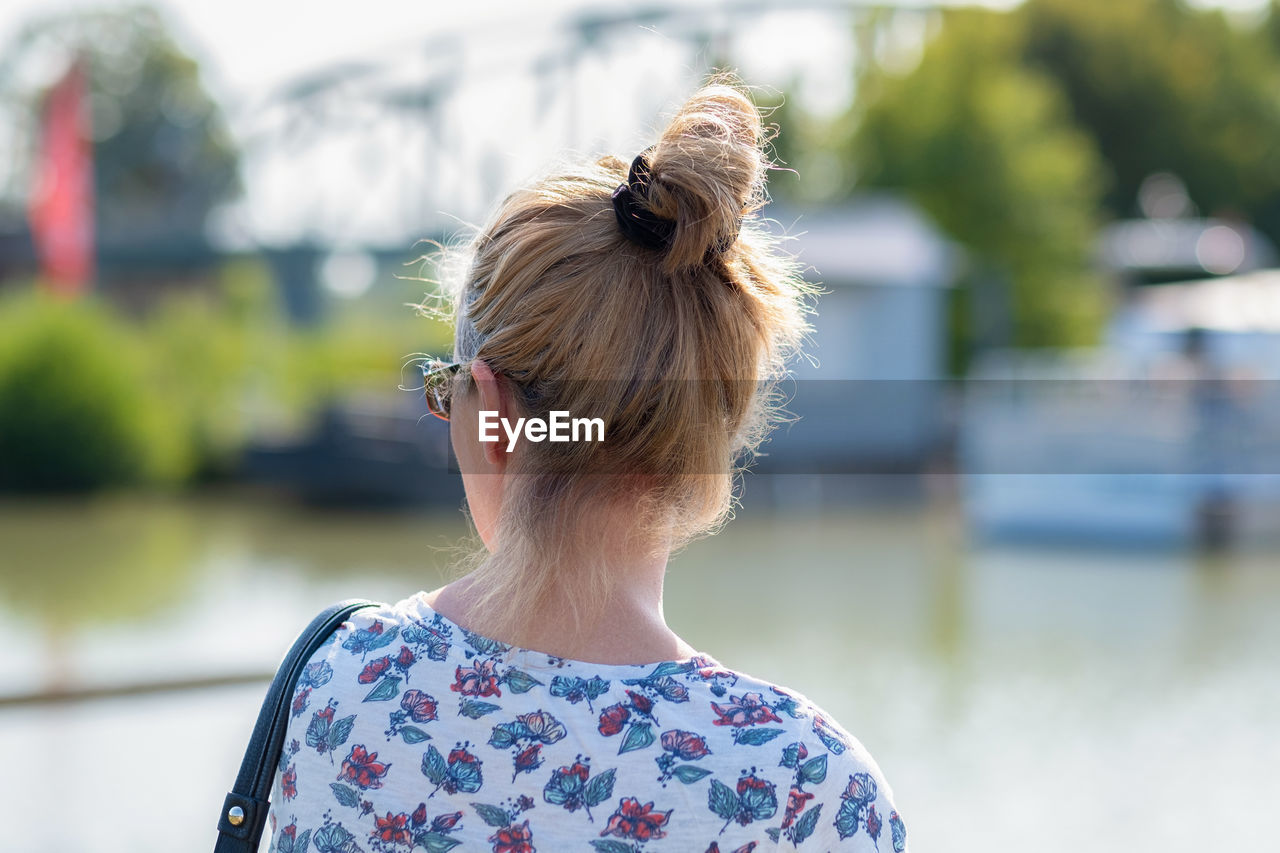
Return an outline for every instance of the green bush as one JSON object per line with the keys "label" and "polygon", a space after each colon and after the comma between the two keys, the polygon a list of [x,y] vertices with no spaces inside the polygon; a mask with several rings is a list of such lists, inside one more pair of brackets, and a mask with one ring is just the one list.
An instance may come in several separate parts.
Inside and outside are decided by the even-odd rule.
{"label": "green bush", "polygon": [[159,291],[144,318],[125,319],[97,294],[75,301],[59,300],[28,286],[7,284],[8,295],[0,300],[0,491],[79,491],[114,485],[190,484],[235,473],[243,447],[253,435],[305,435],[324,403],[355,393],[395,395],[401,382],[409,388],[422,380],[406,362],[418,349],[447,354],[447,328],[419,317],[399,303],[346,304],[326,325],[305,329],[291,328],[277,306],[274,286],[260,263],[248,259],[226,263],[211,287]]}
{"label": "green bush", "polygon": [[10,294],[0,302],[0,489],[27,491],[63,491],[139,483],[166,483],[184,479],[192,465],[191,453],[175,426],[173,414],[156,396],[148,393],[145,351],[125,323],[93,298],[69,303],[33,289]]}

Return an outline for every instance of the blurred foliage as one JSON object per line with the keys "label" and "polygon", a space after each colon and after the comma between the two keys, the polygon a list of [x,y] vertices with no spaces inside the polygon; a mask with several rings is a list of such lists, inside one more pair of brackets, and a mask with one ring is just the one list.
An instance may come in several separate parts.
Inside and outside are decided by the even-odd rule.
{"label": "blurred foliage", "polygon": [[1117,216],[1138,215],[1136,196],[1143,179],[1157,171],[1173,172],[1185,182],[1192,200],[1207,214],[1232,214],[1246,218],[1280,243],[1280,42],[1269,37],[1277,25],[1274,4],[1270,27],[1246,28],[1232,25],[1221,10],[1194,10],[1178,0],[1031,0],[1018,11],[1025,35],[1022,51],[1027,66],[1049,73],[1067,95],[1076,121],[1094,138],[1109,167],[1111,183],[1105,199],[1108,212]]}
{"label": "blurred foliage", "polygon": [[407,365],[418,350],[445,351],[448,329],[418,317],[411,309],[352,304],[328,325],[300,330],[288,324],[277,304],[274,285],[261,263],[247,258],[227,263],[211,289],[166,293],[143,319],[125,318],[97,295],[73,302],[53,298],[38,287],[10,287],[0,305],[0,489],[22,491],[74,491],[114,486],[175,484],[222,477],[234,471],[246,442],[259,433],[299,435],[309,428],[319,407],[351,393],[398,394],[397,383],[409,388],[422,381]]}
{"label": "blurred foliage", "polygon": [[85,489],[109,483],[172,482],[188,474],[191,464],[189,452],[173,429],[173,411],[149,390],[145,349],[108,307],[96,301],[64,302],[37,291],[7,296],[0,306],[0,461],[0,488],[28,491],[55,491]]}
{"label": "blurred foliage", "polygon": [[[1102,284],[1089,270],[1104,168],[1089,137],[1072,125],[1068,103],[1051,80],[1020,65],[1019,57],[1021,32],[1017,18],[987,11],[964,10],[945,13],[939,35],[926,47],[921,63],[905,77],[871,73],[860,83],[863,105],[854,130],[844,143],[847,159],[857,165],[856,181],[848,190],[888,189],[900,191],[922,207],[945,232],[969,249],[973,261],[965,287],[1001,287],[1010,317],[1012,343],[1021,346],[1066,346],[1089,342],[1098,329],[1104,309]],[[965,320],[972,310],[961,292],[957,335],[962,341],[975,330]]]}
{"label": "blurred foliage", "polygon": [[[204,223],[211,209],[237,196],[240,190],[238,155],[221,109],[201,84],[198,64],[176,45],[158,11],[144,5],[95,10],[75,9],[40,18],[24,26],[0,55],[0,97],[11,106],[10,113],[28,123],[27,143],[33,147],[39,141],[34,126],[43,89],[30,90],[32,74],[24,68],[27,64],[65,66],[79,56],[87,68],[93,129],[98,232],[103,242],[151,242],[165,239],[198,244],[204,242]],[[9,194],[23,195],[25,187],[10,187]],[[43,87],[51,84],[46,75],[36,75]]]}
{"label": "blurred foliage", "polygon": [[958,371],[975,348],[993,344],[1030,347],[1086,344],[1095,340],[1106,312],[1106,291],[1091,265],[1096,229],[1109,218],[1138,215],[1137,194],[1143,180],[1155,172],[1172,172],[1186,182],[1192,200],[1204,214],[1242,217],[1280,243],[1280,0],[1272,0],[1268,14],[1251,27],[1232,22],[1222,11],[1191,8],[1182,0],[1031,0],[1010,11],[952,9],[931,14],[918,62],[904,69],[902,60],[883,53],[894,13],[867,16],[854,31],[859,47],[855,100],[844,114],[822,121],[783,104],[772,116],[782,127],[777,150],[802,175],[798,181],[775,180],[776,193],[809,202],[837,200],[865,191],[896,191],[913,200],[967,251],[970,262],[952,299],[952,367]]}

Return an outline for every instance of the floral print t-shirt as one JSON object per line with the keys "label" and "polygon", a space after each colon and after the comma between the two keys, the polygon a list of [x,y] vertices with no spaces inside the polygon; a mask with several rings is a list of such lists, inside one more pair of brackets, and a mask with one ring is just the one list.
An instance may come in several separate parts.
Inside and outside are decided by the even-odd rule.
{"label": "floral print t-shirt", "polygon": [[723,666],[708,655],[654,664],[605,666],[510,646],[468,631],[430,608],[421,593],[396,604],[357,611],[310,659],[296,689],[283,755],[276,773],[268,825],[272,853],[393,853],[461,851],[544,853],[579,850],[607,853],[744,853],[780,850],[901,852],[907,850],[906,829],[884,777],[862,745],[803,695]]}

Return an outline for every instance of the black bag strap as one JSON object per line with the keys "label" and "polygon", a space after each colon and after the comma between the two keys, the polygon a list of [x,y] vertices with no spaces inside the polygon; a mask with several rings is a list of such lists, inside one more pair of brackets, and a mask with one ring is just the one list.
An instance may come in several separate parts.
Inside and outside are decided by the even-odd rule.
{"label": "black bag strap", "polygon": [[225,799],[219,819],[215,853],[257,853],[268,812],[270,790],[284,742],[294,690],[306,663],[327,638],[355,611],[379,603],[353,598],[332,605],[315,617],[293,644],[274,677],[263,703],[233,788]]}

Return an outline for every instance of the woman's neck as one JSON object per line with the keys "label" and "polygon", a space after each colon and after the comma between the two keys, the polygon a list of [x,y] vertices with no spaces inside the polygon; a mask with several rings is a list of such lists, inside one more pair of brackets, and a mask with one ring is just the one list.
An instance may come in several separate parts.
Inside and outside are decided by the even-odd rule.
{"label": "woman's neck", "polygon": [[611,561],[612,589],[594,612],[583,614],[581,626],[575,626],[573,601],[574,567],[562,566],[558,574],[565,580],[525,617],[526,628],[518,642],[490,632],[473,608],[479,597],[470,574],[424,595],[427,605],[473,633],[565,658],[604,664],[646,663],[687,658],[698,652],[667,626],[663,611],[663,585],[668,555],[664,552],[622,561]]}

